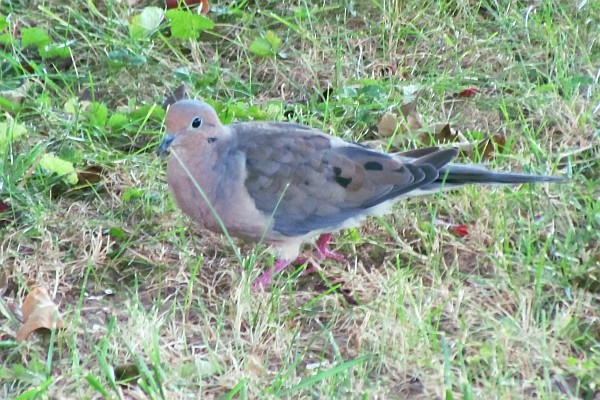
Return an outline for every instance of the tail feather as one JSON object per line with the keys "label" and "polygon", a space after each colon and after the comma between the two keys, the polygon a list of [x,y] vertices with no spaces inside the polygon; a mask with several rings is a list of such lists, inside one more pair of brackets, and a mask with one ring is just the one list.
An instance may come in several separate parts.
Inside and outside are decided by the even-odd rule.
{"label": "tail feather", "polygon": [[403,161],[417,165],[429,165],[435,168],[438,172],[438,177],[434,180],[417,188],[413,188],[406,196],[417,196],[455,189],[465,185],[474,184],[492,185],[499,184],[521,184],[530,183],[553,182],[560,183],[568,180],[564,178],[544,175],[533,175],[518,173],[508,173],[491,171],[482,166],[450,164],[449,162],[456,156],[458,151],[455,149],[449,149],[441,150],[437,147],[419,149],[397,154]]}
{"label": "tail feather", "polygon": [[454,185],[461,185],[477,183],[482,184],[518,184],[540,182],[564,182],[565,178],[543,175],[532,175],[516,173],[493,172],[481,167],[457,165],[450,164],[440,170],[439,178],[436,181],[436,183],[444,183]]}

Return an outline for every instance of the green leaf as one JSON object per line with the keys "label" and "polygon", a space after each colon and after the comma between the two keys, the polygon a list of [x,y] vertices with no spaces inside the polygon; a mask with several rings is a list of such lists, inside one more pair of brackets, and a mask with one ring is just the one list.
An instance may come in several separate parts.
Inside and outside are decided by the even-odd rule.
{"label": "green leaf", "polygon": [[129,30],[131,38],[142,38],[150,36],[158,29],[164,17],[164,9],[157,7],[145,7],[141,14],[132,16],[129,26]]}
{"label": "green leaf", "polygon": [[59,176],[64,178],[67,183],[74,185],[78,182],[78,179],[73,163],[62,159],[52,154],[48,153],[44,154],[40,160],[40,166],[46,171],[57,174]]}
{"label": "green leaf", "polygon": [[[12,375],[11,370],[4,366],[0,367],[0,380],[5,380],[9,378]],[[0,343],[4,343],[5,342],[0,342]],[[0,347],[2,347],[1,345]]]}
{"label": "green leaf", "polygon": [[60,151],[59,156],[62,159],[73,163],[77,163],[82,161],[83,159],[83,155],[75,148],[68,145],[67,146],[63,146]]}
{"label": "green leaf", "polygon": [[138,199],[142,197],[143,192],[139,189],[131,187],[132,188],[126,188],[123,193],[122,198],[123,202],[125,203],[129,202],[133,199]]}
{"label": "green leaf", "polygon": [[21,137],[27,133],[25,125],[18,123],[14,121],[6,121],[4,122],[0,122],[0,152],[3,153],[6,145],[13,142]]}
{"label": "green leaf", "polygon": [[166,12],[166,16],[171,22],[171,33],[173,37],[184,39],[196,39],[201,31],[209,30],[214,28],[214,23],[203,15],[190,13],[189,11],[178,9],[171,9]]}
{"label": "green leaf", "polygon": [[271,31],[267,31],[264,35],[264,37],[259,37],[254,40],[251,44],[249,48],[251,52],[261,57],[266,57],[276,55],[279,48],[281,44],[281,40],[275,33]]}
{"label": "green leaf", "polygon": [[69,114],[75,115],[79,110],[80,109],[80,105],[78,99],[75,97],[68,99],[65,103],[63,107],[64,111],[68,113]]}
{"label": "green leaf", "polygon": [[271,55],[272,55],[270,43],[265,39],[263,38],[256,38],[251,44],[249,48],[250,51],[255,54],[261,57],[267,57]]}
{"label": "green leaf", "polygon": [[129,118],[126,114],[117,112],[111,115],[106,124],[107,126],[108,127],[114,130],[118,130],[123,129],[125,125],[129,123]]}
{"label": "green leaf", "polygon": [[53,379],[54,378],[50,377],[40,384],[38,388],[34,388],[22,393],[17,397],[15,397],[15,400],[26,400],[35,399],[39,397],[43,397],[42,395],[46,393],[47,388],[53,383]]}
{"label": "green leaf", "polygon": [[165,116],[165,110],[159,106],[155,105],[143,105],[138,108],[132,111],[129,115],[133,121],[140,120],[149,119],[153,119],[157,121],[162,121]]}
{"label": "green leaf", "polygon": [[41,47],[50,44],[51,40],[49,36],[46,31],[41,28],[35,27],[33,28],[25,28],[21,30],[21,43],[23,47],[27,47],[31,45]]}
{"label": "green leaf", "polygon": [[8,23],[5,16],[4,15],[0,15],[0,31],[6,29],[4,28],[8,27]]}
{"label": "green leaf", "polygon": [[179,366],[177,370],[180,377],[184,379],[190,379],[198,376],[203,377],[207,377],[212,375],[216,373],[217,369],[210,361],[204,360],[196,360],[194,361],[185,363]]}
{"label": "green leaf", "polygon": [[124,231],[121,228],[117,227],[113,227],[109,229],[109,234],[114,238],[122,241],[126,239],[126,235]]}
{"label": "green leaf", "polygon": [[130,52],[126,49],[119,49],[108,52],[108,58],[112,66],[121,67],[127,65],[140,66],[146,64],[146,58],[142,55],[137,55]]}
{"label": "green leaf", "polygon": [[87,374],[85,378],[89,385],[98,392],[105,398],[110,398],[110,393],[105,389],[104,388],[98,378],[90,374]]}
{"label": "green leaf", "polygon": [[60,44],[52,43],[54,44],[49,44],[39,47],[39,53],[41,57],[46,58],[68,58],[70,55],[70,50],[67,44]]}
{"label": "green leaf", "polygon": [[276,53],[279,48],[281,44],[281,39],[277,34],[272,31],[267,31],[264,36],[264,38],[268,41],[271,46],[273,52]]}
{"label": "green leaf", "polygon": [[0,44],[3,45],[8,45],[8,44],[12,43],[13,39],[11,35],[4,33],[5,34],[0,34]]}
{"label": "green leaf", "polygon": [[89,122],[93,125],[101,128],[105,126],[108,118],[108,110],[106,105],[102,103],[95,102],[91,104],[89,112]]}

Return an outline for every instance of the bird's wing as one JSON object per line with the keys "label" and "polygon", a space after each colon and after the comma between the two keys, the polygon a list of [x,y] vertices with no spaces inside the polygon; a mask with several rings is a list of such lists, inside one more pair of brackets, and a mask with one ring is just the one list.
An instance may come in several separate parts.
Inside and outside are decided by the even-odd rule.
{"label": "bird's wing", "polygon": [[345,220],[363,217],[371,213],[376,206],[430,183],[438,178],[438,171],[457,155],[455,149],[424,151],[421,157],[410,157],[410,162],[396,157],[341,140],[305,126],[286,123],[243,123],[230,125],[236,136],[234,148],[245,156],[245,188],[259,210],[268,216],[273,216],[273,230],[287,236],[301,236],[319,231],[334,230],[344,225]]}

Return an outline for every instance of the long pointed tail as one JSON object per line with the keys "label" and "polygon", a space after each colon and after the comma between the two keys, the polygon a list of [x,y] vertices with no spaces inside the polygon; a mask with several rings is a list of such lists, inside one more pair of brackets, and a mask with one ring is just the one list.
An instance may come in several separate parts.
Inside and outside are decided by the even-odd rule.
{"label": "long pointed tail", "polygon": [[490,171],[482,167],[463,165],[455,165],[449,164],[440,170],[439,178],[435,182],[439,184],[444,183],[454,185],[461,185],[478,183],[481,184],[517,184],[541,182],[563,182],[567,179],[560,177],[542,175],[532,175],[516,173],[507,173]]}
{"label": "long pointed tail", "polygon": [[567,178],[541,175],[534,175],[515,173],[494,172],[480,166],[451,164],[449,161],[456,156],[457,151],[453,152],[440,150],[437,146],[428,148],[423,148],[398,154],[398,156],[407,161],[415,164],[430,163],[439,171],[439,177],[432,182],[410,192],[411,196],[435,193],[441,190],[449,190],[470,184],[485,184],[489,185],[502,184],[516,184],[550,182],[560,183],[568,180]]}

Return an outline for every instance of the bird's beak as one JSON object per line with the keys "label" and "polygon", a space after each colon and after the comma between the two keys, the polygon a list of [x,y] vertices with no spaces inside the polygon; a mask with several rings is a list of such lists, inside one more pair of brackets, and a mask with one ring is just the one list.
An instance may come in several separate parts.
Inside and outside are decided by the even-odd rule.
{"label": "bird's beak", "polygon": [[174,135],[165,134],[165,135],[159,147],[157,152],[157,156],[160,156],[164,154],[168,149],[172,143],[174,139]]}

